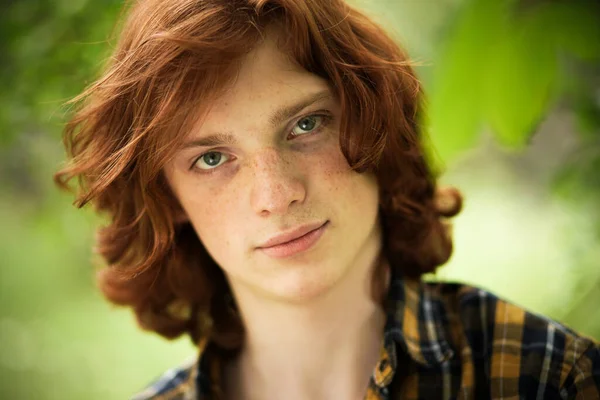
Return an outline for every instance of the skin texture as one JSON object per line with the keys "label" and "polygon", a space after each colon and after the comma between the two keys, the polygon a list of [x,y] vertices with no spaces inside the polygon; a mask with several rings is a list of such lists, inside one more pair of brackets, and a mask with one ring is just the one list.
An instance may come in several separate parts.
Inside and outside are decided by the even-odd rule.
{"label": "skin texture", "polygon": [[[275,126],[269,121],[276,109],[298,103],[316,93],[330,92],[326,82],[290,63],[271,40],[248,56],[235,83],[212,107],[196,130],[190,133],[189,141],[201,139],[216,133],[230,134],[237,143],[208,147],[191,147],[181,151],[167,168],[167,178],[194,228],[210,254],[224,270],[235,292],[242,290],[284,301],[303,302],[327,292],[346,275],[367,248],[375,248],[379,239],[377,220],[378,192],[375,177],[351,171],[338,146],[339,105],[331,96],[310,105]],[[277,234],[306,224],[330,222],[319,242],[308,251],[286,259],[273,259],[255,248]],[[191,171],[194,160],[207,151],[220,151],[222,164],[211,170],[200,169],[210,167],[201,159]],[[310,114],[328,114],[314,130],[305,133],[297,123]],[[290,133],[300,133],[304,136],[290,137]]]}
{"label": "skin texture", "polygon": [[[165,174],[185,213],[209,253],[224,271],[229,282],[245,327],[245,342],[238,356],[225,367],[224,386],[228,398],[262,399],[281,398],[281,393],[300,399],[362,398],[377,360],[383,336],[384,312],[372,297],[372,279],[381,249],[381,230],[378,221],[378,188],[374,176],[352,172],[341,152],[338,141],[340,109],[326,82],[294,65],[277,46],[276,35],[272,33],[243,60],[238,77],[201,119],[196,129],[189,133],[187,144],[165,168]],[[329,221],[320,239],[309,250],[284,258],[271,258],[256,247],[273,236],[302,225]],[[326,95],[273,124],[277,110],[299,103],[319,93]],[[229,143],[207,146],[196,146],[215,133],[229,135]],[[216,168],[209,170],[211,161]],[[316,114],[314,119],[303,119]]]}

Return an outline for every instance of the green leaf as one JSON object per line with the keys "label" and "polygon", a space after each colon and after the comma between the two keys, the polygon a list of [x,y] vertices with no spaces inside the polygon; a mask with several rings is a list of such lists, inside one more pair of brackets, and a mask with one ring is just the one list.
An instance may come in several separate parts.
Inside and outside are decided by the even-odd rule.
{"label": "green leaf", "polygon": [[599,3],[588,1],[572,1],[563,3],[562,2],[550,3],[540,7],[538,14],[543,21],[546,28],[546,36],[555,36],[555,40],[560,49],[582,60],[600,60],[600,7]]}
{"label": "green leaf", "polygon": [[581,91],[575,101],[574,108],[576,112],[579,132],[584,141],[598,141],[600,138],[600,108],[596,101],[593,97],[593,93]]}
{"label": "green leaf", "polygon": [[[597,205],[600,201],[600,169],[600,143],[591,143],[585,148],[573,155],[572,160],[566,165],[562,169],[556,176],[552,184],[554,193],[562,199],[576,201],[580,204],[587,203]],[[599,209],[595,205],[593,209]]]}
{"label": "green leaf", "polygon": [[475,146],[482,121],[482,98],[484,94],[480,84],[486,73],[480,62],[486,59],[490,50],[489,45],[503,30],[503,25],[511,2],[501,2],[489,0],[473,0],[465,2],[462,13],[446,38],[441,55],[435,67],[430,100],[430,121],[429,130],[432,142],[441,158],[447,162],[469,148]]}
{"label": "green leaf", "polygon": [[483,67],[486,72],[484,82],[485,98],[484,96],[485,117],[498,141],[503,145],[512,148],[521,149],[527,145],[535,129],[554,98],[558,73],[558,64],[555,42],[545,37],[544,26],[535,18],[538,14],[534,14],[532,18],[514,21],[505,26],[505,31],[491,47],[487,60]]}

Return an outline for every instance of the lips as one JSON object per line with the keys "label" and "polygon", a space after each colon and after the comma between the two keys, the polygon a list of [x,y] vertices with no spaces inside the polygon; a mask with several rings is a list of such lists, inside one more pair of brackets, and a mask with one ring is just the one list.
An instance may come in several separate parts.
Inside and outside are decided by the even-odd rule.
{"label": "lips", "polygon": [[258,249],[270,257],[279,258],[288,257],[307,250],[313,246],[320,238],[326,229],[329,221],[304,225],[290,231],[279,234],[269,239],[259,246]]}

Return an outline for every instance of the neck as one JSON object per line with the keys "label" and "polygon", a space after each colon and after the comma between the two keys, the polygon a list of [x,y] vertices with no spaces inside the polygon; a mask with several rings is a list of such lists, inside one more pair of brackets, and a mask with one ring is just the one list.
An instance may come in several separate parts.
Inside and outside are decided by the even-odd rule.
{"label": "neck", "polygon": [[[246,332],[244,345],[238,357],[225,368],[225,387],[228,398],[263,399],[279,399],[284,392],[286,399],[359,399],[364,397],[373,370],[378,360],[383,338],[385,314],[381,305],[375,298],[373,291],[374,274],[380,265],[380,241],[376,240],[360,253],[360,257],[335,286],[316,298],[299,304],[275,301],[243,293],[239,305]],[[240,300],[240,292],[235,295]]]}

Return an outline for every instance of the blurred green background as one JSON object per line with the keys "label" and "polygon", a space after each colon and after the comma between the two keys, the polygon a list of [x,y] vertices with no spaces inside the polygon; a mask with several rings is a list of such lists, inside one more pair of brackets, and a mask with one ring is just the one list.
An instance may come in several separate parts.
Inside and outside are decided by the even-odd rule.
{"label": "blurred green background", "polygon": [[[431,279],[457,280],[481,286],[534,311],[550,316],[600,340],[600,9],[595,1],[505,0],[355,0],[356,4],[384,25],[410,51],[428,94],[430,139],[435,147],[432,157],[443,171],[442,182],[458,186],[466,196],[465,210],[455,221],[455,251],[453,259]],[[187,339],[169,342],[138,330],[129,311],[106,305],[94,286],[93,266],[99,262],[92,254],[93,232],[99,220],[88,211],[74,210],[71,197],[54,189],[51,177],[64,158],[59,134],[69,112],[62,104],[97,77],[115,42],[115,25],[122,2],[115,0],[24,0],[3,2],[0,17],[0,222],[0,399],[122,399],[146,385],[152,378],[195,353]]]}

